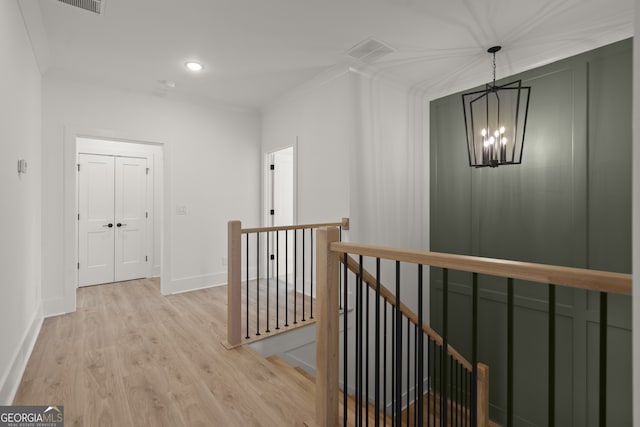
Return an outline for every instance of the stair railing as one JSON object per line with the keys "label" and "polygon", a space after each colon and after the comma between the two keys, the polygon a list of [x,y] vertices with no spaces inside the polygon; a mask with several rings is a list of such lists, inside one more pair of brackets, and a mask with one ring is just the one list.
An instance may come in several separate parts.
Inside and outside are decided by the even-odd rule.
{"label": "stair railing", "polygon": [[[373,410],[375,420],[381,418],[380,409],[386,412],[387,388],[384,378],[388,376],[386,372],[397,368],[396,360],[400,357],[406,358],[406,401],[412,403],[402,411],[391,405],[391,419],[398,412],[410,423],[412,416],[414,425],[436,425],[445,408],[451,425],[467,426],[472,422],[469,410],[471,400],[476,399],[481,410],[481,426],[488,425],[489,367],[482,363],[477,363],[478,383],[475,391],[471,391],[471,377],[474,371],[472,365],[451,344],[445,353],[444,339],[426,323],[420,314],[415,314],[402,300],[398,303],[394,294],[380,282],[379,260],[376,260],[376,277],[363,267],[361,256],[359,262],[346,254],[340,258],[348,286],[347,270],[355,275],[356,297],[356,335],[361,335],[368,324],[370,299],[374,300],[376,336],[374,354],[375,376],[379,379],[382,374],[382,390],[375,389]],[[387,358],[389,345],[385,337],[379,337],[381,328],[391,326],[391,346],[395,345],[394,334],[398,332],[395,327],[397,319],[394,315],[396,306],[401,314],[402,333],[406,335],[406,352],[395,350]],[[363,389],[360,383],[355,385],[355,424],[359,425],[364,416],[369,390],[368,381]],[[362,349],[357,348],[355,369],[359,371],[364,367],[365,375],[369,372],[367,359],[371,359],[366,350],[369,346],[368,329],[365,338],[364,364],[362,360]],[[449,396],[443,392],[444,380],[438,375],[443,368],[444,358],[447,353],[452,375],[445,383],[450,386]],[[423,291],[422,270],[420,266],[417,301],[419,313],[423,313],[422,302],[424,298]],[[421,378],[427,378],[427,389],[431,384],[433,392],[425,408],[424,402],[418,402],[418,396],[429,395]],[[343,366],[348,366],[348,354],[344,350],[349,345],[346,339],[343,343]],[[389,396],[392,401],[399,402],[397,390],[391,389]],[[348,320],[343,317],[343,330],[348,330]],[[348,408],[345,394],[342,408]],[[369,294],[371,289],[375,293],[374,298]],[[356,343],[364,341],[356,337]],[[391,311],[390,321],[386,314]],[[396,373],[391,371],[392,380]]]}
{"label": "stair railing", "polygon": [[[631,275],[513,261],[338,242],[338,229],[322,228],[317,233],[317,287],[316,422],[318,426],[362,425],[362,410],[369,421],[370,399],[375,400],[374,425],[386,425],[388,416],[390,425],[456,425],[485,426],[489,423],[487,383],[481,381],[489,373],[478,366],[478,274],[506,278],[507,292],[507,379],[506,426],[513,426],[514,362],[513,354],[514,332],[514,279],[541,283],[548,288],[549,319],[548,348],[548,426],[555,426],[555,393],[556,285],[600,292],[599,426],[606,426],[607,293],[631,295]],[[417,334],[408,350],[403,346],[403,337],[410,337],[411,327],[405,327],[402,299],[413,285],[400,284],[401,264],[409,264],[418,269],[417,289],[409,297],[417,297],[418,311],[416,325],[423,324],[423,265],[441,270],[443,291],[442,306],[442,349],[440,355],[429,343],[436,340],[427,334]],[[469,272],[472,280],[471,368],[470,387],[460,392],[453,355],[448,341],[449,307],[448,298],[449,270]],[[356,376],[355,420],[349,418],[345,400],[342,415],[339,410],[340,361],[339,278],[341,258],[344,270],[343,280],[347,279],[346,271],[358,265],[355,304],[355,341],[347,342],[348,326],[345,315],[343,333],[343,358],[350,344],[354,346]],[[392,308],[392,336],[391,409],[386,409],[387,399],[379,400],[379,390],[385,390],[386,375],[377,372],[379,361],[375,361],[376,371],[373,387],[375,397],[357,390],[363,380],[368,381],[369,356],[362,357],[362,340],[368,340],[370,334],[362,331],[375,318],[374,329],[380,327],[380,299]],[[384,295],[380,283],[380,260],[394,261],[396,282],[394,300]],[[375,317],[366,310],[369,298],[365,300],[359,283],[375,281]],[[427,410],[436,396],[439,407],[433,407],[433,418],[424,418],[423,391],[427,398]],[[362,266],[367,260],[376,261],[376,275],[372,278],[364,274]],[[388,353],[379,349],[380,334],[386,337],[387,325],[383,331],[375,330],[375,358]],[[347,371],[351,365],[343,363],[343,390],[349,390]],[[411,401],[410,385],[413,375],[415,390]],[[359,263],[349,262],[349,255],[358,256]],[[345,282],[342,288],[346,299],[349,287]],[[439,357],[440,365],[432,367],[433,359]],[[427,337],[426,353],[422,337]],[[413,423],[409,415],[414,406]],[[362,375],[363,363],[367,364]],[[406,390],[402,385],[406,378]]]}
{"label": "stair railing", "polygon": [[227,347],[232,348],[247,342],[280,332],[295,325],[314,319],[314,286],[315,238],[317,229],[321,227],[339,227],[339,233],[349,228],[349,218],[343,218],[341,222],[254,228],[242,228],[241,221],[228,221],[228,268]]}

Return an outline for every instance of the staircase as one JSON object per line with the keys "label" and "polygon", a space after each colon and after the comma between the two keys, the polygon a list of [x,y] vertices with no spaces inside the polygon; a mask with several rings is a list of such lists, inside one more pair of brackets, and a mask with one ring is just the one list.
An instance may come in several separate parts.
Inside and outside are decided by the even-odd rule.
{"label": "staircase", "polygon": [[[293,367],[276,355],[265,357],[271,364],[276,372],[286,381],[288,381],[292,388],[292,392],[303,396],[311,402],[315,400],[315,378],[305,370],[299,367]],[[438,404],[439,400],[438,396],[433,394],[424,395],[424,407],[435,408],[435,412],[430,413],[429,418],[424,420],[424,426],[429,426],[440,425],[440,409]],[[456,426],[469,425],[469,419],[467,410],[454,405],[453,408],[449,404],[449,410],[453,410],[458,415],[450,419],[448,426]],[[402,412],[402,425],[416,425],[415,420],[414,404]],[[356,402],[353,396],[348,396],[348,419],[350,420],[348,426],[355,427],[355,414]],[[369,404],[367,409],[368,419],[368,423],[373,426],[376,421],[376,413],[374,405]],[[381,411],[379,417],[379,425],[392,425],[392,418]],[[315,427],[315,420],[310,420],[305,423],[308,427]],[[342,414],[343,408],[343,396],[341,391],[340,396],[340,411]],[[490,427],[500,427],[497,423],[490,422]],[[368,425],[365,418],[363,424]]]}

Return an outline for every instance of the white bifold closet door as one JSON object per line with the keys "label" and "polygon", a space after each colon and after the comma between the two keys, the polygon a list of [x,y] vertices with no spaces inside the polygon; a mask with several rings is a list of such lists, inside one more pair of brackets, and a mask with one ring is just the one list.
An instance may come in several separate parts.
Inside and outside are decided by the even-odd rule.
{"label": "white bifold closet door", "polygon": [[103,283],[136,279],[147,276],[146,234],[147,208],[147,186],[146,159],[86,154],[79,154],[78,197],[79,226],[78,231],[79,287]]}

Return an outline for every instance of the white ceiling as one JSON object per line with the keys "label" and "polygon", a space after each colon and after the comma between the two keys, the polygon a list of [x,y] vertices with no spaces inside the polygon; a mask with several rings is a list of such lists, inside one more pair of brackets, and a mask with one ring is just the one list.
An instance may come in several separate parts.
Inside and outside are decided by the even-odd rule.
{"label": "white ceiling", "polygon": [[[43,25],[44,43],[48,57],[46,73],[127,90],[202,102],[211,102],[249,108],[262,108],[288,91],[330,68],[349,64],[348,49],[367,37],[374,37],[397,50],[373,65],[389,77],[405,85],[441,95],[488,81],[491,75],[490,58],[485,49],[499,43],[504,49],[498,56],[498,78],[633,35],[634,0],[103,0],[106,9],[101,16],[52,0],[38,0],[40,9],[22,6],[28,0],[20,0],[31,37],[39,33],[36,24]],[[188,72],[183,64],[188,59],[197,59],[205,65],[205,71],[197,75]],[[161,80],[174,80],[177,88],[168,90],[159,84]]]}

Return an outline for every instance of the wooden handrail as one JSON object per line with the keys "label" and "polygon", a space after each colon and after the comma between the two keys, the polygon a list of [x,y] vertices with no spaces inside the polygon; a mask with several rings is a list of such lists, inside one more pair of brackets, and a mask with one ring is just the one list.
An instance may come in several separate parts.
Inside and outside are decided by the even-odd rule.
{"label": "wooden handrail", "polygon": [[[466,360],[461,354],[450,345],[448,345],[447,352],[470,372],[473,370],[471,363]],[[424,323],[422,323],[422,330],[436,342],[439,346],[443,346],[443,339],[437,332]],[[400,302],[400,309],[404,316],[410,319],[410,321],[416,325],[420,323],[417,315],[402,302]],[[396,306],[396,300],[395,295],[390,292],[384,285],[380,284],[380,295],[384,298],[392,305]],[[376,290],[376,278],[363,267],[363,280],[371,289]],[[359,274],[360,265],[356,260],[349,256],[347,259],[347,268],[355,274]],[[344,258],[339,256],[341,263],[344,263]]]}
{"label": "wooden handrail", "polygon": [[349,229],[349,218],[342,218],[342,222],[327,223],[307,224],[297,225],[283,226],[263,227],[242,229],[241,232],[243,234],[263,232],[295,230],[325,227],[342,227],[344,231]]}
{"label": "wooden handrail", "polygon": [[432,266],[484,274],[565,286],[594,291],[631,295],[632,291],[631,275],[627,274],[560,266],[556,266],[516,261],[432,252],[428,251],[410,250],[370,245],[339,242],[332,242],[329,250],[339,253],[346,253]]}
{"label": "wooden handrail", "polygon": [[[337,306],[338,302],[338,273],[340,262],[345,262],[340,254],[347,252],[338,241],[338,230],[334,228],[322,228],[318,230],[317,251],[317,281],[319,314],[316,332],[316,373],[317,377],[316,388],[316,426],[321,427],[331,427],[339,425],[338,403],[337,399],[339,387],[338,373],[339,369],[339,323]],[[479,427],[489,427],[489,381],[488,366],[478,362],[477,401],[476,413]],[[467,369],[471,371],[471,365],[448,345],[449,353]],[[395,306],[396,298],[385,286],[380,286],[380,294]],[[415,324],[419,323],[417,317],[410,309],[400,302],[401,311]],[[424,323],[421,328],[442,346],[444,340]],[[353,258],[347,257],[347,268],[359,275],[360,266]],[[376,280],[370,273],[363,269],[362,278],[368,286],[375,285]]]}

